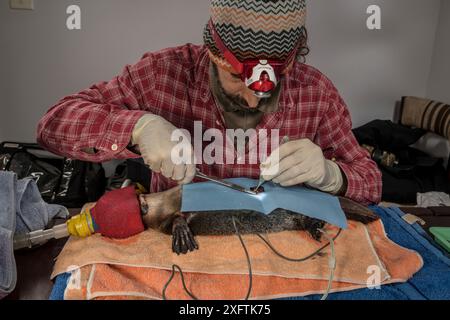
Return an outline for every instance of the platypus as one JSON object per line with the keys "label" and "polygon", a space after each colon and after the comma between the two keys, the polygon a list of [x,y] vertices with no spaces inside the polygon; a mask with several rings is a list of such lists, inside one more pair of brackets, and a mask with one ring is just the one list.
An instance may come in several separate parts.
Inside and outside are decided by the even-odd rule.
{"label": "platypus", "polygon": [[[172,251],[178,254],[185,254],[199,248],[194,236],[201,235],[232,235],[236,233],[236,227],[240,234],[260,234],[299,230],[307,231],[313,239],[319,241],[321,237],[320,229],[326,225],[324,221],[279,208],[268,215],[253,211],[245,210],[181,213],[181,198],[182,194],[181,185],[164,192],[140,195],[139,199],[144,223],[147,228],[157,229],[164,233],[172,235]],[[369,209],[347,198],[339,197],[340,204],[348,219],[357,221],[367,224],[380,218]]]}

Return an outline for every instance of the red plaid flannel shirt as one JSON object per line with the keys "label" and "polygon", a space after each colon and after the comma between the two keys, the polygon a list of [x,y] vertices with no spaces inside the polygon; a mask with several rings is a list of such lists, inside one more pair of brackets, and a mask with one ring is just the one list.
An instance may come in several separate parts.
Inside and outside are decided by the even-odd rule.
{"label": "red plaid flannel shirt", "polygon": [[[209,66],[210,60],[205,47],[188,44],[183,46],[146,54],[137,64],[125,67],[121,75],[108,82],[99,83],[84,91],[64,98],[49,110],[39,123],[37,132],[38,142],[50,151],[63,156],[94,162],[101,162],[113,159],[138,158],[139,156],[127,149],[134,126],[142,114],[149,113],[160,115],[177,127],[187,129],[193,134],[193,121],[202,121],[203,130],[210,128],[226,131],[221,111],[216,104],[209,87]],[[381,174],[367,152],[359,146],[351,130],[351,119],[346,105],[331,81],[315,69],[304,64],[297,63],[289,74],[283,78],[283,89],[280,97],[278,111],[264,115],[257,129],[279,129],[280,137],[288,136],[292,140],[307,138],[319,145],[328,159],[334,158],[346,176],[348,184],[346,196],[359,202],[367,204],[380,202],[381,193]],[[218,165],[198,165],[205,174],[223,178],[240,177],[259,178],[259,164],[248,164]],[[174,183],[157,174],[152,175],[151,192],[162,191],[172,187]],[[95,149],[95,153],[86,151]]]}

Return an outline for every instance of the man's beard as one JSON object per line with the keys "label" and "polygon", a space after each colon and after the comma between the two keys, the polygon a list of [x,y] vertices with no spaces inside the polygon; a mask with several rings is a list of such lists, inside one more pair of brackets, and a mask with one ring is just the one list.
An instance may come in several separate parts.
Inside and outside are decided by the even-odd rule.
{"label": "man's beard", "polygon": [[250,114],[254,114],[272,109],[273,105],[278,103],[278,98],[280,90],[281,84],[279,83],[275,89],[270,97],[260,99],[258,104],[256,108],[250,108],[246,100],[238,95],[231,95],[225,91],[223,87],[219,78],[218,72],[217,65],[211,62],[210,73],[211,89],[214,95],[220,104],[226,112],[233,112],[241,115]]}

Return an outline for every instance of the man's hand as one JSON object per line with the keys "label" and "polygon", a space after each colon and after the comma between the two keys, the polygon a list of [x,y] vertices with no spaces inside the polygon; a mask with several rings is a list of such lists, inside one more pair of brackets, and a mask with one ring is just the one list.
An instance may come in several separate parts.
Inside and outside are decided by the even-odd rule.
{"label": "man's hand", "polygon": [[[172,134],[177,128],[163,118],[159,116],[151,114],[145,114],[136,124],[132,134],[132,144],[137,145],[145,163],[149,166],[151,170],[173,180],[177,181],[181,184],[186,184],[192,181],[196,173],[194,153],[191,144],[184,146],[183,150],[187,149],[191,151],[188,163],[178,164],[174,164],[171,157],[173,148],[180,143],[171,141]],[[189,141],[186,137],[183,141]]]}
{"label": "man's hand", "polygon": [[343,177],[340,169],[338,165],[332,161],[325,159],[321,148],[308,139],[302,139],[289,142],[283,144],[276,150],[271,155],[261,166],[262,177],[267,181],[272,181],[285,187],[304,184],[328,193],[337,194],[341,189],[343,185]]}

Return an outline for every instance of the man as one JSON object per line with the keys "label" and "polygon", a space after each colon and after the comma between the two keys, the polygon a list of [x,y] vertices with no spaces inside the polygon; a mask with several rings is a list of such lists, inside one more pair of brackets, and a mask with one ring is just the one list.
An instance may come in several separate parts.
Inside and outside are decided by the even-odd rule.
{"label": "man", "polygon": [[[307,52],[305,22],[306,7],[305,0],[282,1],[244,0],[212,0],[211,17],[204,30],[204,46],[186,45],[146,54],[136,65],[126,67],[121,75],[108,82],[100,83],[80,93],[64,98],[45,115],[38,125],[38,142],[51,151],[69,157],[98,162],[114,159],[137,158],[141,156],[153,172],[151,184],[151,192],[163,191],[178,184],[190,183],[194,178],[197,168],[206,174],[223,178],[238,177],[263,178],[285,186],[304,185],[337,195],[343,195],[365,204],[380,202],[381,178],[376,165],[358,144],[351,131],[351,120],[346,105],[331,82],[318,71],[300,61]],[[279,136],[288,138],[277,148],[270,150],[271,154],[265,163],[203,164],[196,165],[193,155],[188,162],[176,163],[172,158],[172,152],[178,141],[172,141],[172,133],[178,128],[193,134],[195,121],[201,121],[204,129],[216,129],[224,133],[228,129],[279,130]],[[253,142],[248,142],[247,152],[253,147]]]}

